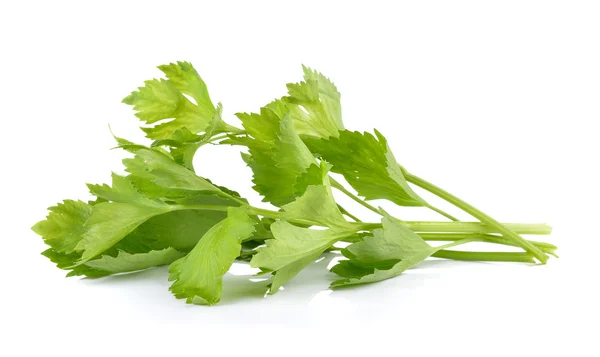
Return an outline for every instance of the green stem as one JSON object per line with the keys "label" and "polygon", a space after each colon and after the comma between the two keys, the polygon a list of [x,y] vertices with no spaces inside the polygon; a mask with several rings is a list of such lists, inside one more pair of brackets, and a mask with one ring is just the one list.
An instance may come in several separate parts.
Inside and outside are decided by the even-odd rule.
{"label": "green stem", "polygon": [[[172,206],[174,210],[196,209],[201,210],[227,211],[230,206],[220,205],[213,205],[192,204],[188,205],[176,205]],[[281,219],[281,213],[248,205],[248,213],[252,215],[258,215],[275,219]],[[287,220],[291,223],[308,226],[322,226],[319,223],[307,220],[299,219],[292,220]],[[357,225],[357,230],[367,230],[374,229],[372,226],[376,225],[376,228],[381,227],[381,224],[375,223],[375,224],[369,223],[353,223]],[[242,201],[243,204],[247,205],[247,203]]]}
{"label": "green stem", "polygon": [[216,141],[228,138],[229,135],[232,135],[231,134],[226,134],[228,133],[224,134],[219,134],[212,137],[205,142],[206,143],[212,143]]}
{"label": "green stem", "polygon": [[233,206],[218,205],[214,205],[192,204],[182,204],[180,205],[173,205],[170,207],[174,210],[199,210],[220,211],[226,211]]}
{"label": "green stem", "polygon": [[259,215],[275,219],[279,219],[282,213],[274,211],[266,209],[256,208],[258,207],[249,206],[249,211],[253,214]]}
{"label": "green stem", "polygon": [[451,215],[438,208],[427,203],[424,206],[432,210],[449,219],[452,221],[458,221],[460,220]]}
{"label": "green stem", "polygon": [[449,250],[445,250],[448,248],[476,241],[483,241],[483,238],[474,235],[470,237],[461,239],[445,245],[436,248],[439,249],[431,256],[435,257],[458,260],[483,261],[503,261],[535,263],[531,254],[527,253],[517,253],[517,254],[509,252],[472,252]]}
{"label": "green stem", "polygon": [[232,200],[241,205],[246,205],[249,204],[245,201],[241,199],[227,193],[222,191],[218,191],[217,194],[225,198],[231,199]]}
{"label": "green stem", "polygon": [[337,251],[341,251],[343,249],[338,247],[332,246],[328,248],[323,252],[325,253]]}
{"label": "green stem", "polygon": [[[535,263],[531,254],[523,252],[476,252],[466,251],[444,250],[440,250],[433,254],[432,257],[455,260],[468,261],[481,261],[504,262],[512,262]],[[258,252],[256,250],[242,251],[237,259],[242,260],[250,260],[248,259]],[[338,251],[341,249],[333,246],[324,251],[326,252]]]}
{"label": "green stem", "polygon": [[478,237],[467,237],[469,238],[464,238],[435,248],[439,249],[437,250],[441,250],[445,249],[464,244],[476,241],[481,241],[482,239]]}
{"label": "green stem", "polygon": [[[480,222],[437,222],[415,221],[402,221],[408,228],[418,233],[500,233]],[[543,224],[518,224],[504,223],[504,225],[513,230],[525,234],[550,234],[551,228]],[[179,210],[192,209],[207,210],[226,211],[231,206],[219,205],[207,205],[194,204],[190,205],[174,205],[172,209]],[[250,213],[276,219],[280,219],[281,213],[271,210],[248,206]],[[366,223],[359,222],[355,223],[360,230],[371,230],[383,227],[381,223]],[[305,220],[293,220],[292,223],[307,225],[313,225],[320,226],[318,223]]]}
{"label": "green stem", "polygon": [[489,261],[508,262],[512,262],[535,263],[531,254],[524,252],[475,252],[465,251],[443,250],[439,250],[431,256],[433,257],[456,260],[471,261]]}
{"label": "green stem", "polygon": [[405,174],[406,180],[432,193],[454,205],[468,213],[482,222],[493,228],[508,239],[512,240],[539,260],[543,265],[548,261],[548,256],[538,248],[521,237],[517,233],[503,225],[488,215],[473,206],[444,190],[422,179],[407,172]]}
{"label": "green stem", "polygon": [[[499,233],[499,231],[481,222],[439,222],[417,221],[404,221],[404,223],[407,227],[416,232],[427,233]],[[502,224],[511,230],[521,234],[526,234],[547,235],[551,233],[552,228],[544,224],[529,224],[503,223]]]}
{"label": "green stem", "polygon": [[255,254],[256,254],[257,251],[255,250],[250,250],[246,251],[242,251],[238,256],[238,258],[243,257],[251,256]]}
{"label": "green stem", "polygon": [[[497,244],[512,246],[519,246],[515,243],[500,236],[488,234],[482,234],[476,233],[472,234],[452,233],[420,233],[419,236],[427,241],[453,241],[471,237],[480,238],[483,242]],[[557,247],[549,243],[527,240],[531,243],[546,253],[556,256],[555,251]]]}
{"label": "green stem", "polygon": [[248,133],[244,130],[238,130],[240,131],[226,133],[220,134],[218,134],[212,137],[208,140],[207,139],[206,143],[212,143],[216,141],[229,138],[229,136],[233,135],[236,136],[241,135],[245,135]]}
{"label": "green stem", "polygon": [[[251,214],[262,215],[260,216],[269,217],[275,219],[281,219],[281,213],[275,211],[249,206],[248,211]],[[295,219],[293,220],[287,220],[288,222],[300,225],[307,226],[322,226],[319,223],[307,220],[299,219]]]}
{"label": "green stem", "polygon": [[338,182],[334,179],[331,177],[329,177],[332,188],[333,187],[340,191],[356,202],[370,210],[380,215],[382,215],[382,214],[379,210],[363,200],[358,197],[349,191]]}
{"label": "green stem", "polygon": [[[370,210],[380,215],[382,214],[379,210],[354,194],[346,189],[345,187],[330,176],[329,178],[330,180],[331,186],[337,189],[356,202]],[[452,221],[458,221],[460,220],[442,210],[432,205],[426,203],[425,206],[426,207],[451,220]]]}
{"label": "green stem", "polygon": [[338,207],[341,213],[347,216],[352,219],[356,222],[362,222],[360,219],[353,215],[343,207],[341,205],[337,204]]}

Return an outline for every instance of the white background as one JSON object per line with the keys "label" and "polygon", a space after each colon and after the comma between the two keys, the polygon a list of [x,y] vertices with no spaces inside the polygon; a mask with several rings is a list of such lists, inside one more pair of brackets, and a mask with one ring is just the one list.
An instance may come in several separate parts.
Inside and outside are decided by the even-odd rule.
{"label": "white background", "polygon": [[[341,1],[210,1],[120,2],[7,1],[0,4],[0,105],[2,121],[1,218],[2,235],[0,323],[4,329],[0,355],[138,355],[324,355],[361,354],[489,356],[559,353],[580,356],[597,356],[598,304],[597,284],[598,222],[600,75],[600,10],[596,1],[381,1]],[[248,276],[227,274],[222,302],[214,307],[189,306],[170,296],[165,269],[97,280],[68,279],[40,254],[45,245],[29,228],[46,215],[46,207],[66,198],[88,198],[84,182],[107,182],[111,171],[121,171],[122,152],[107,150],[114,145],[107,124],[120,136],[144,143],[132,110],[119,101],[146,79],[161,76],[155,66],[177,60],[191,61],[206,81],[213,101],[222,101],[226,121],[238,125],[233,113],[254,110],[285,93],[285,83],[301,80],[301,63],[314,67],[332,78],[342,93],[344,124],[351,130],[379,130],[387,136],[399,161],[409,170],[445,188],[504,222],[547,222],[555,228],[552,236],[544,239],[559,245],[561,259],[551,259],[546,266],[431,261],[386,282],[340,291],[326,290],[333,276],[326,271],[326,260],[310,267],[275,296],[262,298],[265,282],[251,283]],[[251,174],[232,147],[203,148],[196,163],[200,173],[259,202],[250,185]],[[434,214],[416,208],[393,211],[404,218],[441,219]]]}

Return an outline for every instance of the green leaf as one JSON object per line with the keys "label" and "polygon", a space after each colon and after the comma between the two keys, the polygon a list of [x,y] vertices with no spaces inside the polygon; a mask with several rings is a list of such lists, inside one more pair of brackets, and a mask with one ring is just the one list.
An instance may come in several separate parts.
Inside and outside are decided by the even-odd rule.
{"label": "green leaf", "polygon": [[240,252],[242,240],[253,235],[255,221],[248,216],[245,207],[229,208],[227,218],[214,226],[206,233],[191,252],[186,256],[172,263],[169,269],[170,275],[169,280],[174,282],[170,289],[177,298],[185,298],[187,303],[207,304],[211,305],[219,302],[222,289],[222,277],[229,269]]}
{"label": "green leaf", "polygon": [[86,262],[85,265],[91,268],[107,272],[111,274],[129,272],[147,269],[153,267],[169,264],[185,255],[173,248],[167,248],[162,250],[154,250],[147,253],[131,254],[121,251],[120,251],[116,257],[105,255],[100,258]]}
{"label": "green leaf", "polygon": [[[226,217],[226,212],[209,210],[192,210],[170,211],[150,218],[144,222],[112,246],[106,249],[101,258],[115,258],[119,252],[135,255],[146,253],[156,250],[163,250],[171,247],[183,252],[190,251],[198,242],[204,233]],[[73,251],[89,228],[85,224],[92,214],[93,206],[79,201],[64,200],[65,202],[49,208],[50,212],[47,219],[34,225],[33,230],[44,238],[45,242],[52,247],[43,253],[61,269],[71,270],[68,276],[84,275],[90,277],[98,277],[110,275],[111,271],[101,271],[79,263],[82,258],[81,251]],[[113,188],[104,185],[99,187],[114,199],[130,202],[134,201],[124,195],[120,196]],[[212,196],[194,198],[197,203],[223,203],[214,201]],[[119,183],[115,186],[128,190],[123,184],[122,177],[114,175]]]}
{"label": "green leaf", "polygon": [[254,189],[264,196],[264,200],[278,206],[291,202],[296,196],[294,186],[298,177],[304,173],[310,165],[316,162],[313,156],[295,131],[290,117],[285,115],[280,119],[278,115],[267,108],[262,108],[260,114],[237,114],[247,131],[254,138],[247,140],[247,146],[251,155],[243,157],[253,171]]}
{"label": "green leaf", "polygon": [[[174,161],[192,171],[194,171],[194,157],[199,148],[206,144],[212,136],[218,133],[217,127],[221,121],[221,116],[222,108],[220,103],[207,129],[205,134],[194,141],[185,141],[191,139],[188,135],[187,139],[184,135],[177,133],[176,137],[179,137],[177,144],[172,146],[170,150]],[[187,134],[191,134],[188,130]]]}
{"label": "green leaf", "polygon": [[176,64],[172,63],[158,66],[158,69],[162,71],[177,90],[181,93],[191,96],[195,101],[203,117],[210,118],[212,115],[214,110],[214,106],[210,98],[206,84],[201,78],[197,72],[189,62],[183,62],[179,61]]}
{"label": "green leaf", "polygon": [[112,187],[105,184],[100,185],[94,184],[87,184],[91,194],[107,201],[126,203],[137,202],[144,202],[152,205],[152,201],[147,198],[138,191],[136,187],[134,187],[130,179],[113,173],[111,176],[112,178]]}
{"label": "green leaf", "polygon": [[323,184],[323,170],[319,165],[315,164],[311,164],[305,172],[298,176],[294,186],[295,192],[295,196],[299,197],[303,195],[306,191],[309,186],[318,185],[316,186]]}
{"label": "green leaf", "polygon": [[276,99],[266,105],[264,107],[274,113],[277,117],[281,119],[282,118],[287,114],[289,114],[289,108],[285,100],[285,98],[281,99]]}
{"label": "green leaf", "polygon": [[73,266],[77,263],[81,256],[77,253],[60,253],[50,247],[41,254],[51,260],[59,269],[70,270],[66,277],[75,276],[86,276],[90,278],[97,278],[106,276],[111,274],[109,272],[97,269],[84,265]]}
{"label": "green leaf", "polygon": [[279,291],[283,285],[293,278],[305,268],[316,261],[323,253],[325,251],[323,250],[303,257],[296,260],[291,263],[286,265],[275,272],[273,274],[271,285],[269,289],[269,295],[273,295]]}
{"label": "green leaf", "polygon": [[[324,251],[340,239],[355,233],[359,228],[345,220],[334,199],[328,184],[326,163],[321,163],[320,173],[322,184],[308,186],[304,194],[293,202],[282,207],[281,220],[272,224],[271,228],[274,238],[265,241],[267,247],[259,248],[257,254],[251,259],[251,266],[274,272],[270,294],[276,293],[282,285],[319,257]],[[309,224],[316,224],[330,228],[323,230],[316,230],[296,226],[286,221],[305,222]]]}
{"label": "green leaf", "polygon": [[173,119],[169,121],[149,127],[143,127],[142,129],[150,139],[163,139],[170,138],[175,131],[184,127],[189,129],[194,132],[201,132],[208,124],[210,119],[205,117],[196,105],[192,103],[175,88],[171,82],[163,79],[152,79],[144,82],[144,86],[133,92],[123,100],[123,103],[132,105],[137,112],[136,116],[147,124],[152,124],[160,120],[167,119]]}
{"label": "green leaf", "polygon": [[344,279],[332,282],[331,287],[339,287],[374,282],[394,277],[411,268],[436,252],[438,248],[429,246],[423,239],[396,219],[386,214],[382,220],[383,228],[375,230],[373,236],[365,236],[362,241],[354,243],[343,250],[343,254],[350,260],[337,268],[332,268],[333,272],[339,273]]}
{"label": "green leaf", "polygon": [[292,118],[297,132],[301,135],[311,136],[323,138],[327,138],[331,136],[337,137],[340,130],[344,130],[341,114],[340,94],[334,84],[327,78],[320,73],[314,71],[307,67],[303,66],[305,82],[287,84],[289,96],[283,97]]}
{"label": "green leaf", "polygon": [[161,201],[148,198],[137,191],[128,178],[113,174],[113,186],[109,187],[105,185],[89,185],[90,190],[104,199],[112,201],[97,203],[92,206],[91,216],[85,222],[84,227],[85,231],[74,249],[82,254],[79,264],[83,263],[106,251],[133,231],[144,222],[153,217],[177,209]]}
{"label": "green leaf", "polygon": [[[164,72],[169,80],[155,79],[144,82],[144,86],[140,87],[124,99],[123,103],[130,105],[137,111],[136,116],[147,124],[152,124],[164,119],[173,119],[154,126],[142,128],[146,133],[148,138],[155,139],[170,139],[176,131],[185,128],[194,134],[204,131],[209,125],[213,116],[215,108],[210,98],[205,84],[191,64],[186,62],[178,62],[160,66],[159,69]],[[184,94],[192,97],[196,103],[192,103]]]}
{"label": "green leaf", "polygon": [[398,164],[389,148],[386,140],[379,132],[375,131],[376,137],[368,133],[362,134],[358,132],[342,131],[338,138],[320,139],[306,138],[305,142],[312,152],[333,165],[332,172],[343,174],[348,183],[362,196],[367,200],[380,199],[386,199],[402,206],[422,206],[426,204],[424,200],[414,192],[405,179],[402,168]]}
{"label": "green leaf", "polygon": [[[92,216],[93,206],[80,201],[65,200],[64,202],[49,208],[50,212],[46,220],[37,223],[33,228],[35,232],[43,237],[46,244],[48,244],[51,248],[41,253],[55,263],[61,269],[72,270],[67,276],[84,275],[91,277],[98,277],[111,274],[110,273],[81,265],[74,267],[81,258],[81,253],[75,250],[82,239],[82,237],[87,231],[85,224]],[[130,237],[128,236],[114,246],[115,248],[131,252],[146,251],[157,245],[153,240],[145,236]],[[94,203],[95,206],[101,203]]]}
{"label": "green leaf", "polygon": [[258,216],[251,216],[256,221],[254,234],[248,238],[248,241],[263,241],[267,239],[272,239],[273,235],[270,227],[275,221],[274,219],[266,217],[259,218]]}
{"label": "green leaf", "polygon": [[343,255],[349,258],[354,262],[366,266],[370,266],[379,265],[383,262],[391,261],[393,262],[411,256],[415,252],[428,251],[432,249],[422,238],[398,222],[394,219],[386,217],[383,220],[384,229],[377,229],[373,232],[373,236],[365,236],[362,241],[354,243],[347,247],[342,251]]}
{"label": "green leaf", "polygon": [[170,150],[175,162],[193,171],[194,171],[193,163],[193,159],[197,150],[202,146],[208,143],[213,136],[219,133],[226,132],[226,128],[224,128],[222,118],[222,107],[221,103],[218,103],[217,107],[209,124],[205,130],[205,134],[200,136],[193,134],[186,129],[175,132],[173,137],[176,142],[173,146],[172,144]]}
{"label": "green leaf", "polygon": [[299,227],[284,221],[277,221],[271,225],[271,230],[275,239],[269,239],[265,241],[266,246],[258,249],[257,254],[252,258],[251,267],[260,268],[276,271],[295,261],[315,254],[319,255],[341,237],[330,230],[317,230]]}
{"label": "green leaf", "polygon": [[167,156],[150,150],[137,150],[136,157],[143,161],[147,169],[148,174],[152,176],[152,182],[162,187],[173,189],[179,189],[195,191],[219,191],[215,186],[211,184],[206,180],[198,176],[188,169],[178,165]]}
{"label": "green leaf", "polygon": [[193,249],[204,234],[213,226],[226,218],[227,213],[222,211],[206,210],[179,210],[162,214],[151,218],[139,226],[124,239],[120,244],[126,242],[147,242],[152,248],[157,249],[168,247],[172,247],[182,252],[188,252]]}
{"label": "green leaf", "polygon": [[264,107],[260,109],[260,113],[236,113],[236,115],[242,122],[244,128],[250,136],[256,140],[255,145],[262,145],[265,147],[272,148],[277,137],[280,127],[280,121],[283,116],[280,116],[268,107]]}
{"label": "green leaf", "polygon": [[173,208],[165,204],[157,204],[147,205],[145,202],[131,203],[107,202],[94,205],[92,210],[92,214],[84,226],[87,230],[83,235],[81,240],[77,245],[76,250],[82,252],[82,256],[79,263],[83,263],[95,257],[110,248],[150,218],[171,211]]}
{"label": "green leaf", "polygon": [[297,274],[316,259],[328,248],[334,243],[345,236],[352,234],[344,231],[326,230],[317,230],[295,226],[285,221],[277,221],[271,225],[271,230],[275,239],[269,239],[265,241],[266,247],[258,248],[258,252],[254,256],[251,261],[251,266],[265,270],[275,271],[272,284],[270,291],[270,295],[276,293],[282,285]]}
{"label": "green leaf", "polygon": [[323,184],[308,186],[303,195],[292,202],[282,207],[283,211],[281,214],[282,219],[290,221],[298,220],[310,222],[323,226],[340,230],[346,230],[351,229],[352,225],[346,220],[340,211],[333,196],[327,175],[327,165],[321,162],[321,180]]}
{"label": "green leaf", "polygon": [[388,279],[399,275],[429,257],[433,253],[429,252],[420,252],[419,254],[415,254],[397,263],[389,269],[385,270],[376,269],[370,274],[359,277],[355,277],[347,279],[339,280],[333,282],[330,287],[332,288],[376,282]]}
{"label": "green leaf", "polygon": [[285,115],[280,122],[278,135],[275,143],[273,159],[278,167],[282,169],[288,170],[293,173],[296,177],[305,172],[310,165],[315,163],[315,159],[310,151],[299,137],[295,130],[291,119],[289,116]]}
{"label": "green leaf", "polygon": [[146,195],[150,197],[177,197],[185,195],[185,191],[204,191],[221,192],[218,188],[207,180],[198,176],[192,171],[174,162],[172,158],[154,149],[139,149],[135,151],[135,157],[123,160],[126,170],[130,173],[129,177],[137,188]]}
{"label": "green leaf", "polygon": [[204,129],[205,133],[201,135],[194,134],[186,128],[182,128],[175,131],[170,139],[155,140],[150,147],[168,146],[171,155],[175,162],[193,171],[194,171],[193,162],[194,155],[199,148],[209,143],[216,134],[227,132],[239,132],[239,129],[230,126],[224,123],[222,119],[222,104],[218,103],[211,120],[207,128]]}
{"label": "green leaf", "polygon": [[116,136],[113,132],[109,125],[109,130],[111,134],[117,143],[119,145],[118,146],[114,148],[119,148],[125,150],[129,152],[133,152],[138,149],[141,148],[146,148],[142,145],[136,144],[126,139]]}
{"label": "green leaf", "polygon": [[353,263],[349,260],[341,260],[329,270],[342,278],[360,278],[367,275],[371,274],[375,271],[373,267],[367,267]]}
{"label": "green leaf", "polygon": [[54,207],[47,208],[50,212],[45,220],[40,221],[33,226],[32,230],[43,238],[46,244],[53,248],[56,253],[73,253],[85,230],[84,224],[90,217],[92,213],[92,206],[82,201],[65,200]]}
{"label": "green leaf", "polygon": [[177,147],[185,145],[189,143],[194,143],[202,139],[203,135],[194,134],[185,127],[175,131],[172,136],[172,138],[166,139],[162,139],[153,141],[150,147],[152,148],[164,146]]}

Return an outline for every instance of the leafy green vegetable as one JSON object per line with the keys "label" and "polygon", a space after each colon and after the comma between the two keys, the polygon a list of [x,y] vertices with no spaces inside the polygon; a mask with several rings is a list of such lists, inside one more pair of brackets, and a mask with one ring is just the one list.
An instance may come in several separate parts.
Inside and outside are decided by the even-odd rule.
{"label": "leafy green vegetable", "polygon": [[166,205],[149,205],[134,203],[107,202],[94,205],[92,210],[92,214],[86,222],[84,226],[86,230],[75,249],[82,252],[80,264],[95,257],[111,247],[130,233],[144,222],[153,217],[171,211],[170,207]]}
{"label": "leafy green vegetable", "polygon": [[403,172],[390,150],[386,140],[379,132],[375,131],[376,136],[366,133],[342,131],[337,138],[319,139],[307,138],[306,142],[312,151],[334,166],[331,171],[341,174],[356,191],[367,200],[380,199],[386,199],[402,206],[425,206],[425,201],[413,191],[404,178]]}
{"label": "leafy green vegetable", "polygon": [[[42,253],[62,269],[70,270],[68,276],[83,275],[90,277],[98,277],[112,274],[113,272],[106,270],[96,269],[86,264],[77,265],[83,256],[75,249],[86,230],[85,224],[92,214],[93,206],[80,201],[65,200],[62,204],[50,208],[51,212],[46,219],[37,223],[33,228],[35,232],[43,236],[46,243],[52,247]],[[194,246],[200,238],[195,233],[208,223],[202,220],[191,220],[189,215],[181,216],[182,213],[193,213],[197,211],[176,211],[150,219],[105,252],[101,259],[122,253],[136,255],[157,250],[167,249],[171,246],[179,246],[184,249],[190,245]],[[179,230],[173,231],[169,225],[169,231],[160,229],[163,221],[190,226],[191,230]],[[217,222],[223,218],[222,212],[208,211],[213,215],[217,212],[221,217],[217,217]],[[185,244],[186,240],[195,240],[195,241]],[[187,233],[184,237],[180,233]],[[215,223],[208,222],[211,226]]]}
{"label": "leafy green vegetable", "polygon": [[208,90],[206,85],[197,72],[189,62],[177,62],[177,64],[173,63],[166,65],[161,65],[157,67],[165,74],[168,79],[179,92],[191,96],[195,101],[195,103],[203,114],[203,118],[211,118],[213,109],[214,106],[209,96]]}
{"label": "leafy green vegetable", "polygon": [[[204,131],[210,124],[216,109],[209,96],[206,85],[191,64],[187,62],[180,62],[157,67],[167,76],[168,80],[162,79],[154,79],[146,81],[143,86],[123,99],[123,103],[131,105],[137,111],[136,116],[147,124],[152,124],[164,119],[174,119],[151,127],[142,128],[149,139],[170,139],[175,132],[184,128],[194,134]],[[218,126],[226,130],[231,129],[222,120],[218,120]],[[185,95],[189,95],[195,102],[190,101]]]}
{"label": "leafy green vegetable", "polygon": [[250,263],[252,267],[259,267],[263,270],[274,271],[273,283],[270,292],[272,294],[276,293],[283,284],[297,274],[305,267],[310,264],[335,242],[351,233],[342,231],[330,230],[317,230],[306,228],[297,227],[285,221],[278,221],[271,226],[274,238],[266,241],[266,247],[260,248]]}
{"label": "leafy green vegetable", "polygon": [[[255,137],[247,142],[250,153],[249,157],[245,155],[245,160],[253,171],[254,175],[255,190],[264,196],[264,201],[271,202],[278,207],[291,201],[295,198],[295,184],[297,180],[308,168],[312,164],[316,163],[315,159],[295,131],[291,117],[285,113],[282,118],[268,108],[262,108],[260,114],[251,114],[239,113],[238,116],[242,122],[247,132]],[[277,176],[277,180],[272,179]]]}
{"label": "leafy green vegetable", "polygon": [[[343,254],[349,258],[349,262],[353,267],[346,265],[337,269],[346,279],[336,281],[330,286],[335,287],[374,282],[394,277],[417,264],[436,252],[438,248],[431,247],[418,235],[406,227],[400,222],[386,214],[382,220],[383,229],[375,229],[372,236],[365,236],[363,240],[352,244],[343,250]],[[389,265],[394,263],[389,269],[381,269]],[[349,269],[353,269],[350,273]]]}
{"label": "leafy green vegetable", "polygon": [[[360,226],[351,224],[346,221],[334,200],[327,177],[327,167],[323,162],[321,166],[322,185],[308,186],[304,194],[293,202],[282,207],[283,211],[280,216],[282,220],[276,222],[271,225],[271,230],[275,239],[266,240],[266,247],[259,248],[257,253],[250,262],[251,266],[274,272],[273,282],[270,291],[271,295],[276,293],[283,284],[296,275],[305,267],[310,264],[337,241],[354,233],[359,230]],[[317,230],[295,226],[288,222],[297,222],[317,225],[330,228],[325,230]]]}
{"label": "leafy green vegetable", "polygon": [[[226,273],[235,261],[247,262],[263,274],[272,274],[268,294],[275,293],[325,252],[341,250],[333,244],[343,242],[348,245],[341,252],[345,258],[330,269],[341,278],[331,284],[332,288],[375,282],[397,276],[430,257],[460,260],[546,262],[549,254],[555,255],[556,247],[550,244],[525,240],[518,233],[549,234],[551,229],[547,225],[503,224],[455,196],[409,172],[397,162],[384,136],[375,130],[374,134],[346,131],[342,122],[340,93],[332,82],[319,72],[303,67],[305,81],[287,84],[287,94],[261,107],[258,113],[237,113],[244,129],[225,123],[221,104],[214,105],[204,82],[189,62],[177,62],[158,67],[167,79],[151,79],[123,100],[136,111],[136,115],[145,125],[142,129],[151,142],[143,145],[113,135],[118,147],[131,156],[123,160],[126,176],[112,174],[112,184],[87,184],[92,197],[88,201],[66,200],[49,208],[48,217],[31,227],[49,246],[42,254],[70,276],[98,277],[141,270],[169,264],[169,278],[173,294],[189,303],[212,305],[220,301]],[[196,174],[193,161],[195,154],[207,144],[242,146],[242,158],[252,171],[254,188],[268,202],[278,207],[277,211],[254,206],[237,193]],[[401,206],[425,206],[454,222],[402,221],[367,202],[376,199],[384,199]],[[425,189],[475,217],[479,222],[458,222],[456,218],[426,202],[412,190],[411,184]],[[380,222],[365,222],[337,202],[332,187],[383,218]],[[522,248],[524,252],[455,251],[449,248],[475,241]],[[356,193],[332,178],[332,174],[340,174]],[[431,246],[426,241],[447,241],[445,245]]]}
{"label": "leafy green vegetable", "polygon": [[117,273],[130,272],[168,264],[184,256],[184,254],[172,248],[167,248],[163,250],[154,250],[147,253],[130,254],[126,252],[120,251],[116,257],[105,255],[100,258],[86,262],[85,265],[92,268],[112,274]]}
{"label": "leafy green vegetable", "polygon": [[294,122],[297,132],[302,135],[312,136],[326,138],[332,136],[336,137],[339,131],[344,129],[341,114],[340,94],[334,84],[327,78],[320,73],[305,66],[303,66],[305,82],[293,83],[287,85],[289,96],[284,97],[284,101]]}
{"label": "leafy green vegetable", "polygon": [[221,221],[226,217],[226,212],[210,210],[181,210],[168,212],[151,218],[139,226],[121,241],[122,245],[131,242],[146,242],[146,248],[138,249],[126,249],[126,251],[147,252],[147,248],[156,249],[162,249],[170,247],[182,252],[189,252],[197,243],[200,239],[212,226]]}
{"label": "leafy green vegetable", "polygon": [[[132,159],[125,159],[124,162],[131,179],[138,188],[145,189],[144,193],[149,196],[153,196],[158,193],[165,195],[165,191],[152,192],[152,188],[157,186],[163,189],[170,190],[207,191],[220,191],[219,189],[206,180],[194,174],[194,172],[185,167],[177,164],[174,160],[163,153],[148,149],[140,149],[135,151],[135,157]],[[151,183],[151,185],[143,185],[147,183]]]}
{"label": "leafy green vegetable", "polygon": [[175,131],[170,139],[157,140],[152,143],[152,147],[166,146],[170,147],[170,153],[175,162],[193,171],[194,171],[193,160],[195,153],[200,147],[209,143],[215,140],[215,138],[219,139],[216,135],[222,133],[226,133],[232,130],[236,133],[241,133],[237,129],[223,124],[222,117],[222,105],[219,103],[208,126],[205,129],[205,133],[201,135],[194,134],[184,127]]}
{"label": "leafy green vegetable", "polygon": [[86,264],[74,266],[82,256],[76,253],[60,253],[52,248],[50,248],[41,253],[46,257],[56,264],[57,267],[69,271],[66,277],[77,276],[85,276],[91,278],[97,278],[106,276],[111,274],[109,272],[92,268],[86,265]]}
{"label": "leafy green vegetable", "polygon": [[[322,177],[322,184],[308,186],[304,194],[295,201],[284,206],[281,214],[281,218],[288,221],[300,220],[307,221],[320,226],[345,230],[352,227],[343,216],[336,203],[329,185],[328,176]],[[322,164],[321,173],[326,174],[326,166]]]}
{"label": "leafy green vegetable", "polygon": [[65,200],[64,202],[49,208],[50,213],[46,219],[35,224],[32,228],[34,232],[43,237],[44,241],[57,253],[73,253],[85,230],[83,226],[90,217],[92,213],[92,206],[81,201]]}
{"label": "leafy green vegetable", "polygon": [[254,231],[254,221],[248,216],[244,207],[229,208],[227,218],[214,226],[205,234],[193,250],[186,256],[174,262],[169,269],[170,275],[169,280],[174,282],[170,288],[177,298],[185,298],[188,303],[208,304],[212,305],[219,301],[222,288],[222,277],[229,269],[240,252],[242,240],[250,236]]}

